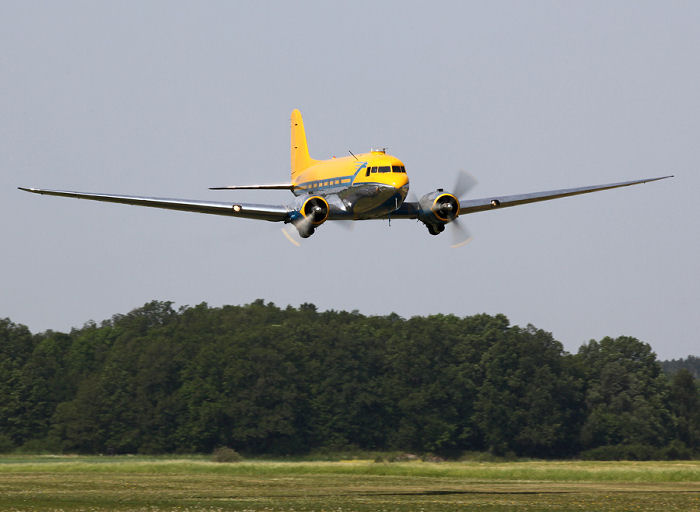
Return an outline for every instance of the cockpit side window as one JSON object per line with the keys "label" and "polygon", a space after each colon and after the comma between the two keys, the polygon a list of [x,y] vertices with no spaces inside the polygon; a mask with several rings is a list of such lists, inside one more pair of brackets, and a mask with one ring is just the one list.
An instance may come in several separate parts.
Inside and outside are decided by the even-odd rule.
{"label": "cockpit side window", "polygon": [[392,166],[392,171],[396,173],[404,173],[406,172],[404,166]]}

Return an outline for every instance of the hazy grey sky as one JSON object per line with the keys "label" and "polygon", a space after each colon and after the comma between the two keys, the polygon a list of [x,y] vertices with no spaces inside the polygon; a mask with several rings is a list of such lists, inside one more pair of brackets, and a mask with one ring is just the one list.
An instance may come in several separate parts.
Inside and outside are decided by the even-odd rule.
{"label": "hazy grey sky", "polygon": [[[0,2],[0,215],[3,239],[0,255],[0,315],[39,331],[68,329],[123,313],[155,298],[180,304],[245,304],[259,297],[282,306],[312,301],[321,309],[357,309],[366,314],[503,313],[516,325],[533,324],[554,334],[571,352],[593,337],[631,335],[650,343],[661,359],[700,353],[697,318],[700,307],[700,3],[696,2],[399,2]],[[414,221],[359,222],[351,232],[326,224],[300,249],[283,238],[277,224],[32,195],[16,190],[20,186],[189,198],[285,203],[292,195],[284,191],[208,191],[210,185],[284,182],[289,172],[289,114],[294,107],[303,112],[312,156],[320,159],[385,145],[406,164],[414,194],[452,185],[458,168],[467,169],[480,180],[471,197],[526,192],[676,174],[673,180],[463,217],[476,239],[464,249],[449,250],[449,237],[434,237]]]}

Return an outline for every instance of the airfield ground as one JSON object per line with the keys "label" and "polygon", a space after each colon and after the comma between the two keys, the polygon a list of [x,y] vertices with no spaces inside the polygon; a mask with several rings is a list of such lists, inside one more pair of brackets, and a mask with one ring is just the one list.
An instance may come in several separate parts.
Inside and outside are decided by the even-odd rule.
{"label": "airfield ground", "polygon": [[487,511],[556,510],[655,511],[700,510],[700,461],[666,462],[539,462],[379,463],[371,461],[307,462],[283,462],[261,461],[233,463],[214,463],[204,458],[128,457],[17,456],[0,456],[0,511],[208,511],[231,510],[269,511],[391,511],[396,510],[415,511],[472,510]]}

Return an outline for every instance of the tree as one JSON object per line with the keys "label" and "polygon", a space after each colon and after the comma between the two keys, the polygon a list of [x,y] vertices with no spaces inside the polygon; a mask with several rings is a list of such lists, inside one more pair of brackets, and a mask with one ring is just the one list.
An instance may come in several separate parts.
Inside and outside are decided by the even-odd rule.
{"label": "tree", "polygon": [[30,438],[32,433],[27,424],[27,416],[28,412],[24,402],[27,392],[22,375],[24,366],[34,350],[35,340],[26,326],[15,324],[8,319],[0,319],[0,433],[4,438],[5,450],[23,443]]}
{"label": "tree", "polygon": [[26,327],[0,319],[0,451],[22,447],[98,453],[210,452],[218,446],[228,446],[246,453],[301,453],[316,449],[394,449],[455,455],[467,449],[541,457],[570,456],[578,450],[617,445],[632,454],[630,447],[642,446],[644,454],[665,453],[686,456],[700,444],[700,400],[695,382],[687,372],[677,372],[669,384],[649,346],[631,337],[607,338],[584,345],[573,357],[550,334],[536,328],[511,326],[504,315],[479,315],[463,318],[445,314],[403,319],[399,315],[365,316],[355,312],[319,311],[313,303],[282,309],[259,299],[245,306],[209,307],[206,303],[174,310],[170,302],[155,301],[96,325],[93,321],[67,334],[52,332],[32,335]]}
{"label": "tree", "polygon": [[508,328],[508,319],[502,315],[494,317],[483,315],[462,319],[449,315],[436,315],[428,317],[416,317],[404,322],[397,322],[386,326],[386,346],[387,370],[384,393],[390,400],[388,421],[391,426],[387,440],[391,448],[435,452],[447,454],[482,448],[480,433],[474,422],[474,407],[483,374],[480,364],[484,351],[499,339]]}
{"label": "tree", "polygon": [[570,358],[564,354],[562,345],[553,339],[551,334],[530,326],[525,329],[512,327],[495,343],[485,353],[481,363],[484,373],[484,380],[480,388],[476,406],[477,422],[489,450],[498,454],[512,452],[516,454],[541,457],[571,454],[576,445],[575,438],[580,420],[581,382],[572,374]]}
{"label": "tree", "polygon": [[700,357],[689,355],[686,359],[675,359],[668,361],[662,361],[661,364],[663,369],[667,374],[672,376],[681,369],[685,369],[689,371],[694,378],[699,379],[700,377]]}
{"label": "tree", "polygon": [[[38,337],[39,340],[23,367],[15,389],[18,394],[22,409],[22,439],[25,443],[30,440],[42,440],[46,438],[50,430],[51,418],[58,404],[71,398],[75,392],[75,387],[72,381],[66,378],[66,357],[72,342],[71,336],[63,333],[48,332]],[[45,445],[41,448],[52,448],[54,447]]]}
{"label": "tree", "polygon": [[700,391],[691,373],[685,369],[681,369],[672,376],[669,395],[669,408],[675,419],[676,431],[676,437],[688,447],[695,451],[700,450]]}
{"label": "tree", "polygon": [[598,342],[593,340],[581,347],[576,357],[586,377],[587,386],[585,399],[586,417],[581,433],[581,441],[584,448],[621,444],[663,446],[672,438],[670,411],[667,406],[668,398],[668,386],[655,355],[649,345],[631,337],[607,337]]}
{"label": "tree", "polygon": [[352,447],[368,449],[380,449],[386,445],[388,432],[392,429],[387,419],[390,399],[386,395],[385,378],[387,371],[386,350],[389,320],[382,318],[370,319],[361,315],[348,313],[324,312],[313,324],[303,321],[296,324],[294,328],[299,338],[307,340],[304,361],[305,372],[304,385],[309,397],[309,418],[307,424],[311,446],[323,448],[342,449]]}

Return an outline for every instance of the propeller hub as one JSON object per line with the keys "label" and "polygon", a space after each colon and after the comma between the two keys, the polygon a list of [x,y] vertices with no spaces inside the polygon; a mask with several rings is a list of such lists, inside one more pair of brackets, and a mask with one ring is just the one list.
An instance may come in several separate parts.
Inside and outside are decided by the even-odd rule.
{"label": "propeller hub", "polygon": [[328,217],[329,211],[329,206],[326,200],[320,196],[312,196],[304,202],[299,212],[315,226],[322,224]]}
{"label": "propeller hub", "polygon": [[421,197],[418,201],[418,209],[417,216],[420,221],[424,223],[431,235],[437,235],[444,231],[446,226],[449,225],[453,240],[452,247],[458,247],[467,243],[471,238],[467,229],[459,223],[460,207],[460,202],[458,198],[462,197],[476,185],[476,180],[464,171],[459,171],[455,185],[451,191],[440,188]]}
{"label": "propeller hub", "polygon": [[444,193],[435,198],[432,208],[433,213],[438,220],[445,223],[453,221],[459,214],[459,200],[453,195],[448,193]]}

